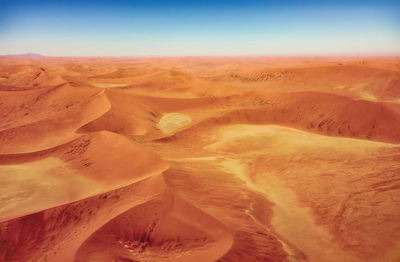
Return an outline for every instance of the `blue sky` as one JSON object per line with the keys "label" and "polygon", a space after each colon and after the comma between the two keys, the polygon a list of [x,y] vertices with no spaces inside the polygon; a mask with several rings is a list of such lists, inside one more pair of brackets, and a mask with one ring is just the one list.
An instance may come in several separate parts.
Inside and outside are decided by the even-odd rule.
{"label": "blue sky", "polygon": [[219,56],[276,55],[400,55],[400,2],[387,0],[375,1],[366,0],[330,1],[255,1],[217,1],[202,0],[173,1],[150,0],[134,1],[89,1],[66,1],[0,0],[0,54],[37,53],[54,56]]}

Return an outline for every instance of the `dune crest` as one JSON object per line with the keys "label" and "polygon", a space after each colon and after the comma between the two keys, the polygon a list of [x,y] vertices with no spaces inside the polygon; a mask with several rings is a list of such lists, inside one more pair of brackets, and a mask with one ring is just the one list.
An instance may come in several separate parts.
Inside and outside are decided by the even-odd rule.
{"label": "dune crest", "polygon": [[400,256],[400,197],[399,175],[400,171],[400,70],[398,57],[278,57],[89,58],[25,58],[1,57],[0,62],[0,179],[4,182],[0,191],[0,261],[69,262],[113,262],[160,261],[194,262],[204,261],[233,262],[301,262],[365,262],[396,261]]}

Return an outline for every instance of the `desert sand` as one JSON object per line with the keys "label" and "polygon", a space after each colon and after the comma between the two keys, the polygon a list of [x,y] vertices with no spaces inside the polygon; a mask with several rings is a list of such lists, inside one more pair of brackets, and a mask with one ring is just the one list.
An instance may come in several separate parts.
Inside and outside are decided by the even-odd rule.
{"label": "desert sand", "polygon": [[27,262],[142,262],[146,261],[209,262],[298,261],[325,262],[400,262],[400,57],[222,57],[142,58],[92,58],[2,57],[0,61],[0,227],[0,261]]}

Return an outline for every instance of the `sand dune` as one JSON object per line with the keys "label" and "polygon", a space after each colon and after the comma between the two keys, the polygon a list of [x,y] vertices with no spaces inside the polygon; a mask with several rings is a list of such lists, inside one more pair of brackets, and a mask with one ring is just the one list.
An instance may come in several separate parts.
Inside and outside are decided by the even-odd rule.
{"label": "sand dune", "polygon": [[9,154],[24,153],[42,150],[53,147],[77,138],[75,131],[85,124],[97,118],[109,110],[109,104],[105,95],[100,93],[81,103],[73,109],[64,111],[51,117],[36,121],[20,126],[1,131],[0,136],[0,142],[3,144],[0,150],[0,154]]}
{"label": "sand dune", "polygon": [[[248,187],[259,192],[275,203],[274,216],[271,222],[277,232],[297,247],[306,252],[312,262],[325,255],[332,255],[323,261],[364,261],[350,252],[342,252],[337,244],[352,245],[346,241],[335,241],[335,237],[342,238],[355,228],[362,226],[369,229],[367,234],[359,232],[357,238],[359,243],[370,243],[377,250],[371,251],[360,249],[360,253],[371,259],[374,254],[386,251],[388,239],[383,246],[381,240],[377,241],[369,237],[369,232],[375,231],[375,237],[383,239],[392,234],[374,229],[384,220],[387,227],[392,227],[398,228],[393,220],[381,217],[368,218],[368,225],[363,221],[352,221],[353,224],[340,225],[346,228],[345,232],[336,231],[331,235],[326,229],[317,224],[312,215],[312,210],[297,203],[296,194],[303,195],[311,206],[318,205],[318,209],[326,209],[324,205],[328,195],[337,200],[346,198],[355,194],[364,194],[362,201],[358,202],[359,207],[369,208],[365,202],[372,201],[376,196],[365,195],[363,181],[368,181],[372,174],[383,177],[390,176],[386,164],[398,171],[400,167],[398,160],[386,159],[385,165],[379,165],[373,160],[388,155],[399,157],[400,149],[399,145],[343,138],[325,137],[278,126],[258,126],[236,125],[222,128],[218,135],[217,142],[206,147],[209,150],[221,151],[230,156],[234,153],[235,159],[224,157],[221,163],[222,170],[235,174],[246,183]],[[343,163],[347,160],[360,160],[366,155],[372,163],[365,162],[362,166],[362,170],[370,170],[368,174],[352,171],[353,163]],[[328,188],[336,183],[337,187],[317,193],[310,189],[299,192],[302,187],[308,188],[313,183],[317,184],[316,188]],[[375,189],[386,202],[391,202],[393,192],[387,191],[383,189]],[[282,164],[274,163],[274,169],[270,165],[271,157],[276,161],[280,161],[295,165],[297,170],[289,170]],[[325,219],[336,219],[329,214],[320,213],[316,216],[320,223]],[[320,167],[315,163],[306,162],[306,158],[314,162],[317,158],[321,163],[322,154],[327,161],[323,161],[325,166]],[[388,206],[384,205],[373,206],[377,213],[384,212]],[[388,178],[386,182],[396,187],[396,182]],[[348,173],[345,177],[337,178],[342,172]],[[334,201],[328,205],[331,209],[336,205]],[[284,177],[287,172],[294,173],[289,177]],[[346,219],[351,220],[352,214],[348,214]],[[293,186],[285,187],[285,182]],[[393,210],[397,218],[400,214]],[[346,184],[345,179],[353,180]],[[342,162],[339,166],[336,161]],[[346,157],[341,159],[341,155]]]}
{"label": "sand dune", "polygon": [[208,261],[231,262],[243,261],[388,262],[397,261],[400,256],[400,188],[398,176],[400,172],[400,61],[398,57],[341,57],[155,58],[18,58],[0,57],[0,177],[3,182],[0,192],[0,261],[96,262],[170,261],[193,262]]}
{"label": "sand dune", "polygon": [[[198,124],[194,127],[201,133],[203,129],[207,129],[211,126],[240,123],[259,124],[277,124],[290,126],[317,133],[333,136],[340,136],[399,143],[400,139],[400,114],[389,107],[384,103],[350,99],[346,97],[336,95],[317,92],[293,92],[288,93],[274,93],[266,95],[247,101],[248,105],[244,102],[243,108],[231,110],[221,116],[208,118]],[[247,100],[248,96],[243,98],[243,102]],[[184,130],[181,136],[185,137]]]}
{"label": "sand dune", "polygon": [[[75,261],[110,261],[117,257],[121,260],[125,259],[137,261],[215,261],[230,249],[232,242],[232,235],[220,222],[207,215],[174,195],[166,193],[141,205],[135,207],[113,219],[93,234],[79,249]],[[113,252],[109,251],[111,246]]]}
{"label": "sand dune", "polygon": [[0,209],[0,218],[2,221],[42,210],[83,198],[89,193],[93,194],[99,191],[101,187],[95,180],[91,180],[79,175],[76,171],[68,168],[64,162],[57,158],[52,157],[17,165],[4,165],[0,167],[1,179],[5,185],[1,190],[1,197],[2,206]]}

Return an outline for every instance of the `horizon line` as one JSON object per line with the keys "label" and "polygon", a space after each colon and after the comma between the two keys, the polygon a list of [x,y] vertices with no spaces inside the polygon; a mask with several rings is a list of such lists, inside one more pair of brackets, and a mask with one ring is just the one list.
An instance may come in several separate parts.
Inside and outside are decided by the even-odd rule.
{"label": "horizon line", "polygon": [[271,54],[249,55],[122,55],[118,56],[114,55],[87,55],[89,56],[81,55],[45,55],[33,53],[29,53],[25,54],[0,54],[0,58],[8,57],[19,58],[235,58],[239,58],[272,57],[400,57],[400,53],[398,54],[336,54],[287,54],[275,55]]}

